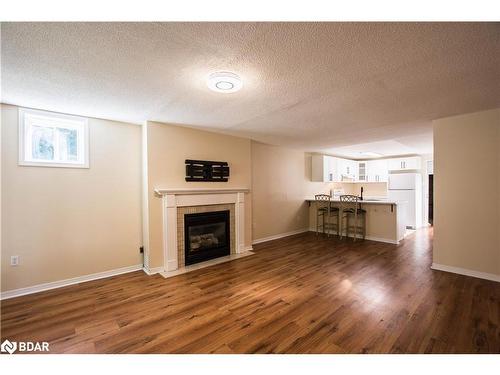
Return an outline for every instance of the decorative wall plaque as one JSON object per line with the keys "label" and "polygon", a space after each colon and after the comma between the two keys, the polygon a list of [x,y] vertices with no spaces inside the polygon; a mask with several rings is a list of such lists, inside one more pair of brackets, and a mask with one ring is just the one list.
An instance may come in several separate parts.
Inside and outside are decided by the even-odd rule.
{"label": "decorative wall plaque", "polygon": [[213,161],[207,161],[185,159],[186,169],[186,176],[185,180],[189,182],[195,181],[212,182],[227,182],[229,177],[229,167],[227,162]]}

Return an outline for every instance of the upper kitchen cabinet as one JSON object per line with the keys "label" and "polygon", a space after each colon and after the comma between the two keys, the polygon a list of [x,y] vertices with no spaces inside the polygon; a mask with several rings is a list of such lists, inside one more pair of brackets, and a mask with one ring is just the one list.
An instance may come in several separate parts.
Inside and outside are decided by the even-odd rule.
{"label": "upper kitchen cabinet", "polygon": [[357,161],[325,155],[315,154],[312,157],[312,181],[321,182],[388,182],[388,176],[390,171],[417,170],[421,168],[421,157],[410,157]]}
{"label": "upper kitchen cabinet", "polygon": [[366,176],[367,176],[365,181],[370,182],[388,182],[388,160],[384,159],[379,159],[377,160],[372,160],[366,161]]}
{"label": "upper kitchen cabinet", "polygon": [[312,171],[311,180],[317,182],[334,182],[339,181],[339,172],[337,166],[337,161],[335,157],[325,155],[313,154],[312,157]]}
{"label": "upper kitchen cabinet", "polygon": [[358,161],[340,158],[335,158],[336,160],[338,172],[338,177],[340,182],[354,182],[358,180],[358,176],[359,170]]}
{"label": "upper kitchen cabinet", "polygon": [[347,173],[346,175],[354,181],[358,181],[359,179],[359,162],[357,161],[349,160]]}
{"label": "upper kitchen cabinet", "polygon": [[358,163],[358,179],[356,179],[360,182],[367,182],[368,180],[368,171],[367,167],[368,165],[368,161],[361,161],[359,162]]}
{"label": "upper kitchen cabinet", "polygon": [[390,171],[403,170],[413,170],[420,169],[421,167],[421,158],[416,156],[415,157],[411,157],[397,158],[387,159],[388,166],[388,170]]}

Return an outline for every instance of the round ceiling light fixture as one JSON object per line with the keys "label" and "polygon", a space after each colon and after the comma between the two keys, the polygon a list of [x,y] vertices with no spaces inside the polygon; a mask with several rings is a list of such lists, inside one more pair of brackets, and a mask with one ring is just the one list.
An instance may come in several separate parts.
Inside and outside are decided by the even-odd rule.
{"label": "round ceiling light fixture", "polygon": [[207,87],[216,92],[225,93],[232,93],[238,91],[242,88],[242,82],[240,77],[237,74],[230,72],[223,71],[210,74],[207,81]]}

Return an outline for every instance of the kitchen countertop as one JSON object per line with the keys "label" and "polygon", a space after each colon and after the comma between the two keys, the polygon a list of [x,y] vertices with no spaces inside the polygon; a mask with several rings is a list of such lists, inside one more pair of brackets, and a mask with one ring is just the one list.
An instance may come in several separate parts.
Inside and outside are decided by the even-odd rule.
{"label": "kitchen countertop", "polygon": [[[386,199],[381,198],[379,199],[365,199],[358,201],[358,203],[363,204],[374,204],[389,205],[387,204],[394,205],[403,204],[407,202],[405,201],[397,201]],[[306,201],[310,202],[314,202],[315,200],[314,196],[312,197],[308,197],[307,196]],[[333,202],[340,203],[340,199],[338,198],[332,198],[331,201]]]}

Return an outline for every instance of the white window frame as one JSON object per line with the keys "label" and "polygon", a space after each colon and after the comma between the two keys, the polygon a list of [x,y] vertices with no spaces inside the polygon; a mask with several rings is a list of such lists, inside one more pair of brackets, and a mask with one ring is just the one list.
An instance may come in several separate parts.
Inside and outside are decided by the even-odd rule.
{"label": "white window frame", "polygon": [[[19,155],[18,164],[22,166],[56,167],[65,168],[89,168],[89,134],[88,121],[86,118],[44,111],[20,108],[19,111]],[[37,122],[50,126],[77,130],[78,150],[78,160],[74,161],[64,161],[56,160],[52,161],[44,160],[33,160],[30,155],[32,150],[31,145],[32,138],[31,135],[31,123],[35,118]],[[58,150],[54,150],[56,154]]]}

